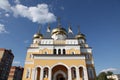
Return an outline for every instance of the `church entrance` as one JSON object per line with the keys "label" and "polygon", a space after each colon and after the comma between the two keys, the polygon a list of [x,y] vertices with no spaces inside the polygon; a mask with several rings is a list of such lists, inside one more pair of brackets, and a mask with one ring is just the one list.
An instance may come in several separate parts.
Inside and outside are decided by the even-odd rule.
{"label": "church entrance", "polygon": [[56,77],[58,77],[55,79],[60,80],[65,80],[64,76],[62,74],[58,74]]}
{"label": "church entrance", "polygon": [[56,66],[52,68],[52,80],[67,80],[68,76],[68,70],[65,66],[61,65],[56,65]]}

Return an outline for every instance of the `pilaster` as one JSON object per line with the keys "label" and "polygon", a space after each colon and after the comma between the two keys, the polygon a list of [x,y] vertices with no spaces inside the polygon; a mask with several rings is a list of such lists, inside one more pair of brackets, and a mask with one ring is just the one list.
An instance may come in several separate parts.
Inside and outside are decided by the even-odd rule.
{"label": "pilaster", "polygon": [[41,80],[43,80],[43,68],[41,68],[40,79]]}
{"label": "pilaster", "polygon": [[69,68],[68,71],[68,80],[72,80],[72,78],[71,75],[72,77],[71,72],[71,68]]}

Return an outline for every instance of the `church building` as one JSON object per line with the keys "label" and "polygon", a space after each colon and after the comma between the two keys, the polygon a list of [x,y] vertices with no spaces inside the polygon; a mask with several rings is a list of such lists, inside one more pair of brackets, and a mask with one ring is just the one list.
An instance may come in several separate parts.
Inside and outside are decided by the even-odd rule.
{"label": "church building", "polygon": [[64,28],[62,26],[59,22],[58,24],[55,28],[51,29],[51,27],[49,24],[46,31],[43,35],[40,30],[38,32],[33,35],[33,41],[29,47],[28,46],[26,57],[24,71],[22,80],[96,80],[96,76],[94,64],[92,53],[92,48],[90,47],[89,46],[86,41],[86,36],[80,32],[80,30],[81,29],[75,30],[79,32],[76,34],[74,34],[71,28],[71,26],[68,26],[68,30],[67,30]]}

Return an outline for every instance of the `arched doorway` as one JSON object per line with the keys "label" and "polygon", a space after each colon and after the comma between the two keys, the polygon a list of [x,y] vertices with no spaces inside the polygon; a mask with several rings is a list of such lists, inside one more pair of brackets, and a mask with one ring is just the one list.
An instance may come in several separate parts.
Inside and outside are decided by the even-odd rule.
{"label": "arched doorway", "polygon": [[[65,80],[66,75],[63,73],[65,72],[61,73],[60,72],[55,76],[56,78],[56,80]],[[65,75],[65,76],[64,77],[64,75]]]}
{"label": "arched doorway", "polygon": [[63,65],[57,65],[53,67],[52,70],[52,80],[67,80],[68,76],[68,69]]}

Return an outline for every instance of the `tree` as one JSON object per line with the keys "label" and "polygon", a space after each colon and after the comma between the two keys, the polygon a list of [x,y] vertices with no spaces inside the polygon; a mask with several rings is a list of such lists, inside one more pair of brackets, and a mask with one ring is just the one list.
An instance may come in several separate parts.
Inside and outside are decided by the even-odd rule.
{"label": "tree", "polygon": [[102,72],[98,75],[97,80],[114,80],[112,79],[107,79],[107,76],[112,75],[114,73],[110,71],[106,72]]}
{"label": "tree", "polygon": [[114,73],[110,71],[108,71],[107,74],[107,76],[112,75]]}
{"label": "tree", "polygon": [[107,78],[107,74],[104,72],[102,72],[98,75],[97,80],[109,80]]}

